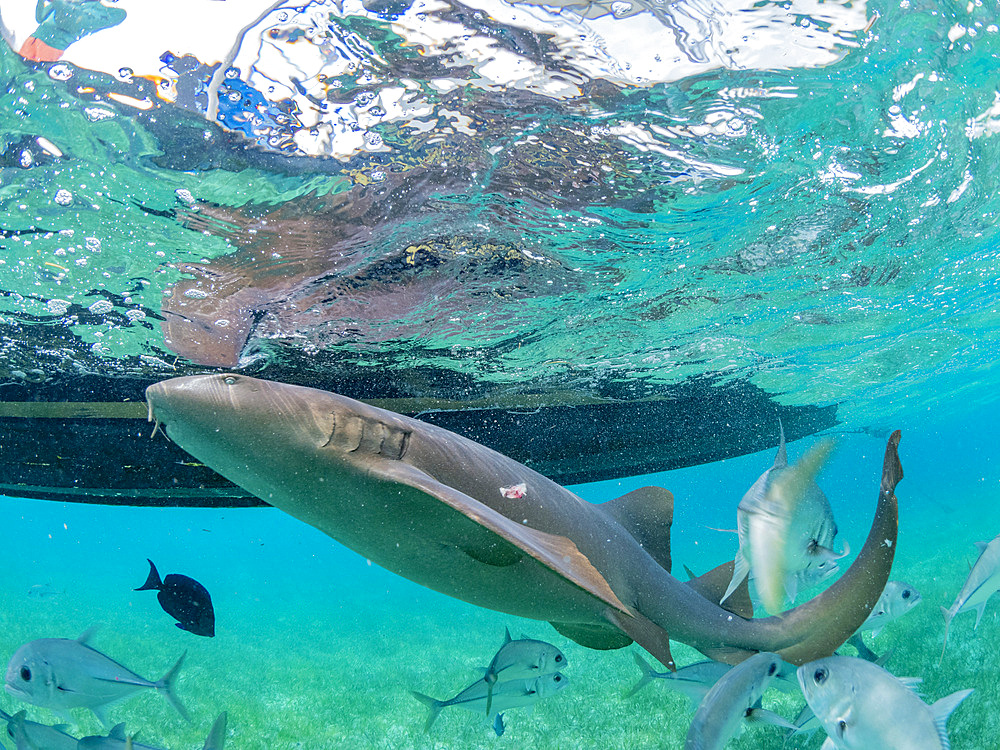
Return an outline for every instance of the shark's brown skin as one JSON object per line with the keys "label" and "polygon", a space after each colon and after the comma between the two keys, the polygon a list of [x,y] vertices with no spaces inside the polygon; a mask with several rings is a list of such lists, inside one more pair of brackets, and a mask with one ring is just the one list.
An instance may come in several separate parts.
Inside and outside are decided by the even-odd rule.
{"label": "shark's brown skin", "polygon": [[[550,622],[565,635],[593,648],[618,648],[634,640],[672,669],[667,633],[717,659],[735,663],[758,651],[774,651],[796,665],[831,653],[860,626],[884,589],[895,550],[897,509],[894,488],[902,475],[896,451],[898,432],[889,440],[877,509],[869,538],[853,564],[833,586],[812,600],[780,616],[748,620],[716,605],[732,572],[724,567],[686,584],[670,575],[669,534],[673,498],[666,490],[648,486],[602,505],[591,504],[528,468],[488,448],[440,428],[328,392],[234,375],[202,375],[162,381],[146,389],[151,415],[179,445],[216,471],[274,506],[318,528],[360,554],[413,581],[483,607]],[[516,485],[527,486],[521,498]]]}

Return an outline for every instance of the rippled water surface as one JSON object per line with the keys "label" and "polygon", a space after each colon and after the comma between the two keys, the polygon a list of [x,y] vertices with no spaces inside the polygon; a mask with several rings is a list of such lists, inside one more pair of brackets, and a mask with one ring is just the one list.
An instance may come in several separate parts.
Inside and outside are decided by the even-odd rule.
{"label": "rippled water surface", "polygon": [[[572,403],[592,396],[665,397],[691,383],[749,383],[784,405],[835,407],[843,472],[826,480],[852,500],[834,509],[858,550],[871,512],[885,436],[901,425],[913,516],[903,515],[897,565],[929,599],[909,630],[890,635],[903,657],[892,671],[925,677],[928,701],[974,683],[978,692],[956,715],[956,747],[989,747],[996,696],[975,674],[988,655],[955,647],[952,672],[930,668],[941,642],[938,606],[954,598],[975,541],[995,536],[996,454],[970,435],[989,435],[997,394],[1000,118],[1000,15],[994,2],[633,1],[373,0],[293,4],[202,0],[88,3],[0,0],[0,346],[0,397],[32,401],[38,388],[69,393],[81,375],[115,384],[225,368],[265,377],[277,371],[331,387],[361,371],[392,395],[486,400],[541,393]],[[231,709],[237,747],[472,747],[527,742],[544,747],[679,747],[689,716],[680,702],[664,710],[647,689],[641,710],[620,700],[635,667],[627,653],[573,652],[575,688],[496,738],[471,717],[442,719],[431,737],[421,734],[422,708],[406,691],[455,692],[496,646],[507,618],[442,598],[378,571],[276,511],[109,510],[10,500],[2,507],[17,544],[6,544],[15,574],[3,591],[6,651],[44,633],[73,637],[99,619],[110,621],[101,642],[127,662],[130,647],[151,677],[189,647],[184,686],[200,721],[183,731],[156,697],[120,710],[130,723],[162,725],[140,737],[194,748],[218,710]],[[129,590],[140,583],[150,549],[202,573],[235,616],[215,642],[194,644],[156,622]],[[733,526],[731,508],[771,458],[771,452],[655,481],[691,483],[690,501],[710,514],[674,524],[691,559],[707,567],[732,555],[731,540],[705,528]],[[957,619],[965,644],[987,642],[997,623],[989,606],[978,636]],[[779,747],[778,735],[755,729],[739,747]],[[619,495],[619,485],[580,490],[592,501]],[[50,584],[56,596],[26,603],[26,590]],[[525,623],[530,636],[555,637],[546,624]],[[362,582],[349,594],[330,593],[344,580]],[[64,568],[87,570],[85,590]],[[663,710],[664,734],[647,721]],[[464,669],[442,667],[456,653]]]}

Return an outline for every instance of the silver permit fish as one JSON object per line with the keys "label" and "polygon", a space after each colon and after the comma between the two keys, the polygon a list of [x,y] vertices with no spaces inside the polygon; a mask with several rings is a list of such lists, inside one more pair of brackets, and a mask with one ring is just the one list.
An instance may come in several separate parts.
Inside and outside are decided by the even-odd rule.
{"label": "silver permit fish", "polygon": [[[513,680],[494,685],[491,710],[494,717],[510,708],[528,706],[565,688],[568,684],[568,678],[558,672],[529,679]],[[429,730],[444,707],[455,706],[480,713],[485,712],[488,686],[484,679],[479,679],[450,699],[446,700],[439,700],[412,690],[411,695],[431,709],[425,727],[425,732]],[[502,722],[500,728],[494,727],[498,735],[502,733]]]}
{"label": "silver permit fish", "polygon": [[763,652],[754,655],[731,669],[708,691],[696,710],[688,732],[684,750],[721,750],[729,739],[741,728],[743,720],[762,721],[790,728],[795,727],[791,723],[774,713],[758,707],[761,696],[780,672],[783,662],[775,653]]}
{"label": "silver permit fish", "polygon": [[908,612],[922,600],[921,594],[912,586],[902,581],[889,581],[880,597],[859,632],[868,630],[872,631],[872,636],[877,636],[885,626]]}
{"label": "silver permit fish", "polygon": [[14,742],[16,750],[77,750],[78,740],[64,731],[65,725],[51,726],[30,721],[26,719],[26,714],[23,710],[12,716],[0,710],[0,720],[7,723],[7,734]]}
{"label": "silver permit fish", "polygon": [[732,669],[731,665],[712,660],[704,660],[678,669],[674,672],[664,672],[656,671],[649,662],[637,653],[633,652],[633,656],[643,675],[625,696],[630,697],[648,685],[655,679],[662,679],[666,686],[690,698],[692,710],[696,709],[706,694],[719,679]]}
{"label": "silver permit fish", "polygon": [[523,637],[516,640],[512,639],[509,629],[505,629],[505,641],[495,655],[487,668],[483,678],[487,684],[487,700],[485,709],[487,716],[492,713],[492,698],[494,687],[497,683],[518,679],[528,679],[557,672],[567,666],[567,660],[563,653],[555,646],[546,642]]}
{"label": "silver permit fish", "polygon": [[978,612],[974,629],[977,628],[985,609],[986,602],[996,591],[1000,590],[1000,534],[989,542],[982,541],[974,543],[981,553],[972,568],[966,581],[950,609],[941,608],[945,619],[944,641],[940,659],[943,660],[951,621],[956,614],[974,609]]}
{"label": "silver permit fish", "polygon": [[737,511],[737,528],[739,543],[732,579],[721,601],[725,602],[748,574],[752,574],[765,609],[772,615],[780,612],[786,600],[793,600],[801,583],[809,585],[832,574],[836,567],[835,561],[847,554],[848,550],[838,554],[832,548],[837,531],[828,500],[813,480],[832,449],[832,440],[818,442],[795,466],[788,466],[784,433],[782,427],[779,447],[773,466],[763,473],[742,498]]}
{"label": "silver permit fish", "polygon": [[806,700],[828,734],[821,750],[868,750],[872,748],[904,748],[908,750],[947,750],[950,746],[945,727],[948,717],[973,690],[960,690],[928,706],[912,688],[920,680],[901,680],[877,665],[863,659],[844,656],[833,656],[804,664],[798,671],[798,679]]}
{"label": "silver permit fish", "polygon": [[[125,725],[121,723],[112,728],[107,736],[94,735],[81,738],[76,746],[80,750],[161,750],[156,747],[135,742],[134,736],[127,736],[125,732]],[[215,721],[203,746],[202,750],[223,750],[225,741],[227,725],[227,713],[223,712]]]}
{"label": "silver permit fish", "polygon": [[156,689],[188,721],[188,713],[173,692],[174,682],[184,659],[184,654],[160,680],[153,682],[142,677],[87,644],[94,632],[93,627],[75,640],[48,638],[34,640],[20,647],[11,658],[6,673],[5,686],[8,693],[28,703],[50,709],[72,721],[68,710],[74,708],[88,708],[108,727],[105,710],[108,705],[123,699],[144,688]]}

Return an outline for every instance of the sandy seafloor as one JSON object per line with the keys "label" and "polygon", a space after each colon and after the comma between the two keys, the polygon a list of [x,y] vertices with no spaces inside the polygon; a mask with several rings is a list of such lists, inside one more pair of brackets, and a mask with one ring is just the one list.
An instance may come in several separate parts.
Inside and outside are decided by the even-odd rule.
{"label": "sandy seafloor", "polygon": [[[228,747],[249,750],[287,748],[681,748],[691,716],[686,700],[657,682],[630,699],[622,698],[639,675],[629,649],[607,652],[587,650],[558,635],[547,623],[524,620],[466,605],[389,574],[290,517],[272,509],[189,510],[68,505],[6,498],[0,500],[0,653],[4,662],[25,641],[41,637],[74,637],[100,622],[94,645],[150,679],[159,678],[185,649],[188,655],[176,690],[195,720],[187,726],[162,698],[149,690],[113,707],[109,714],[145,742],[170,749],[200,748],[213,718],[224,709],[230,714]],[[887,666],[897,675],[923,677],[922,693],[929,702],[968,686],[976,690],[948,722],[954,749],[1000,746],[1000,648],[1000,601],[991,601],[977,632],[973,612],[956,617],[944,665],[938,666],[944,626],[939,607],[951,603],[977,554],[973,543],[1000,534],[1000,468],[995,460],[998,407],[993,404],[967,416],[940,417],[930,412],[886,426],[904,430],[900,453],[906,476],[897,489],[902,520],[893,578],[907,580],[923,594],[924,602],[877,637],[874,650],[896,649]],[[702,571],[734,554],[735,536],[708,527],[733,528],[736,503],[774,456],[768,452],[670,473],[575,487],[587,500],[602,501],[644,484],[659,483],[675,492],[674,563]],[[549,640],[567,653],[570,687],[528,710],[509,710],[505,735],[497,738],[483,718],[455,708],[445,710],[429,733],[424,732],[426,709],[408,694],[411,689],[446,699],[475,679],[501,642],[505,625],[514,633]],[[818,480],[832,503],[842,535],[856,552],[862,546],[874,507],[886,435],[839,433],[837,450]],[[201,581],[212,593],[217,614],[217,637],[204,639],[176,629],[151,592],[133,592],[146,578],[150,556],[163,575],[180,571]],[[784,736],[772,727],[753,727],[728,745],[734,748],[781,748]],[[803,699],[771,690],[764,704],[793,719]],[[96,733],[101,726],[88,711],[75,711],[80,735]],[[823,732],[790,741],[784,747],[817,748]],[[681,665],[698,659],[697,653],[677,643],[673,654]],[[45,709],[27,707],[30,718],[56,724],[57,718]],[[42,600],[27,595],[36,584],[58,592]],[[4,693],[0,706],[11,713],[25,706]],[[813,441],[807,438],[788,447],[793,460]]]}

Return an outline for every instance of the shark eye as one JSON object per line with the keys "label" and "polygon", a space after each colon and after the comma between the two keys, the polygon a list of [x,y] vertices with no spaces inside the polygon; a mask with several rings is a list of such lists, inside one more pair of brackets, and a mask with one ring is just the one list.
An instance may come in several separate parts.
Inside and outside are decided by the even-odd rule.
{"label": "shark eye", "polygon": [[31,680],[32,674],[30,669],[26,666],[22,666],[20,670],[20,676],[23,681],[28,682]]}
{"label": "shark eye", "polygon": [[227,385],[234,385],[237,381],[236,377],[232,376],[225,376],[222,381]]}
{"label": "shark eye", "polygon": [[822,667],[815,669],[814,676],[814,680],[817,685],[821,685],[826,681],[828,674],[827,668]]}

